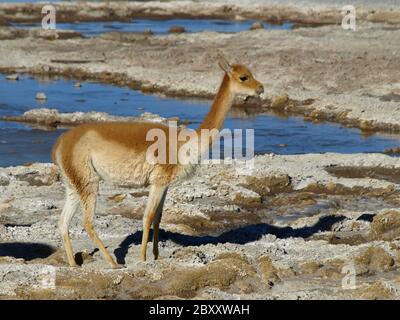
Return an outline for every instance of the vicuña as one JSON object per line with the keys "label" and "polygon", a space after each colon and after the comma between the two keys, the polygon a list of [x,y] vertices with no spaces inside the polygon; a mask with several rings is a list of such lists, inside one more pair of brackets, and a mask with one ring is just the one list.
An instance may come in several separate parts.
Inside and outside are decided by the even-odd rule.
{"label": "vicu\u00f1a", "polygon": [[[53,148],[52,159],[59,167],[66,190],[66,201],[60,217],[60,228],[64,246],[69,264],[73,267],[77,265],[74,256],[69,231],[69,226],[72,218],[80,205],[83,213],[83,221],[85,229],[92,240],[113,268],[117,268],[118,264],[110,254],[94,229],[93,224],[100,178],[116,185],[133,186],[150,186],[149,196],[143,219],[143,231],[141,249],[141,260],[145,261],[150,228],[153,223],[153,250],[154,258],[158,259],[158,247],[159,225],[161,220],[163,205],[169,185],[187,178],[194,171],[195,167],[190,161],[185,163],[151,163],[146,158],[146,153],[152,142],[146,139],[147,133],[153,129],[165,130],[166,138],[171,127],[149,122],[133,122],[129,123],[105,122],[106,123],[86,124],[74,128],[60,136]],[[237,64],[231,66],[225,58],[220,57],[218,63],[225,74],[216,96],[209,112],[196,132],[200,133],[202,129],[221,130],[225,118],[233,103],[236,95],[258,96],[264,92],[263,85],[253,77],[252,73],[245,66]],[[194,154],[201,155],[205,150],[203,146],[191,146],[200,150]],[[178,142],[178,149],[183,146],[185,142]],[[209,142],[210,145],[215,137],[211,136]]]}

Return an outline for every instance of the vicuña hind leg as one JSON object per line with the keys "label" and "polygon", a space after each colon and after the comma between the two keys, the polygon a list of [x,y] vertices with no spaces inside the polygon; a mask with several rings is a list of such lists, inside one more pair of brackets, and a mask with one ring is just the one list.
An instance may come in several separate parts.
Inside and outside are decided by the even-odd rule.
{"label": "vicu\u00f1a hind leg", "polygon": [[69,265],[72,266],[77,266],[74,256],[71,241],[69,235],[69,226],[72,219],[78,208],[79,204],[79,197],[77,193],[70,187],[66,185],[66,201],[60,217],[59,224],[60,229],[63,241],[64,249],[65,249]]}
{"label": "vicu\u00f1a hind leg", "polygon": [[112,268],[119,268],[118,264],[114,260],[105,247],[103,243],[94,229],[93,224],[94,216],[95,212],[97,195],[98,189],[98,183],[96,182],[86,188],[85,192],[83,192],[84,196],[81,197],[81,202],[83,211],[83,215],[84,225],[85,229],[92,240],[101,252],[106,260],[109,262]]}
{"label": "vicu\u00f1a hind leg", "polygon": [[166,188],[165,186],[152,185],[150,188],[149,196],[143,219],[143,232],[141,248],[141,260],[146,262],[146,254],[147,246],[149,235],[149,231],[157,210],[165,192]]}

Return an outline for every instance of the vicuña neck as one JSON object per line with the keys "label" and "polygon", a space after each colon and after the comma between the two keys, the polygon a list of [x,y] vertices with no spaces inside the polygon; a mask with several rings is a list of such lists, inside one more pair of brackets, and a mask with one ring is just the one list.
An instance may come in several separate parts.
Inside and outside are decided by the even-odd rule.
{"label": "vicu\u00f1a neck", "polygon": [[215,129],[219,130],[222,128],[225,118],[233,103],[234,99],[234,95],[230,88],[230,81],[229,77],[225,73],[225,75],[209,112],[200,126],[198,127],[197,132],[200,133],[202,129],[208,129],[210,130]]}

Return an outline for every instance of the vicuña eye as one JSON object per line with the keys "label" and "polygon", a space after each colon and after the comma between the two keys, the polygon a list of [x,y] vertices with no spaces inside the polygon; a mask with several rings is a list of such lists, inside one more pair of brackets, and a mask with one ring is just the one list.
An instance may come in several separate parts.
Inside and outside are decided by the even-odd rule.
{"label": "vicu\u00f1a eye", "polygon": [[248,80],[248,76],[242,76],[239,78],[241,82],[243,82]]}

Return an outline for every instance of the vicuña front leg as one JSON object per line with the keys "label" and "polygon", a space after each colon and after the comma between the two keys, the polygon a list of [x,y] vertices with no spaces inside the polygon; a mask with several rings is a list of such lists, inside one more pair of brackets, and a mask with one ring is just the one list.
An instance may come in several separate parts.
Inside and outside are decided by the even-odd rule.
{"label": "vicu\u00f1a front leg", "polygon": [[99,237],[94,229],[93,224],[95,209],[96,205],[97,191],[96,187],[96,191],[91,193],[87,195],[81,199],[83,209],[84,221],[84,226],[89,236],[102,253],[104,257],[110,264],[112,268],[118,268],[119,266],[114,260],[107,250],[103,243]]}
{"label": "vicu\u00f1a front leg", "polygon": [[162,216],[162,213],[165,200],[167,192],[167,188],[163,194],[162,198],[156,212],[153,223],[153,251],[154,259],[157,260],[159,255],[158,245],[159,237],[159,227]]}
{"label": "vicu\u00f1a front leg", "polygon": [[141,260],[146,262],[146,254],[147,246],[149,235],[149,230],[157,212],[157,210],[163,198],[163,196],[166,190],[165,186],[152,185],[150,188],[149,196],[148,200],[143,219],[143,232],[141,248]]}

